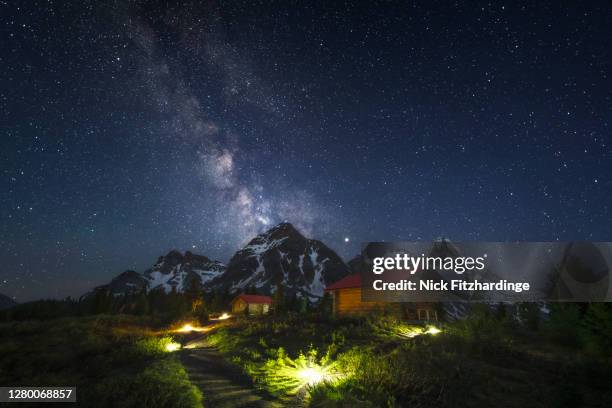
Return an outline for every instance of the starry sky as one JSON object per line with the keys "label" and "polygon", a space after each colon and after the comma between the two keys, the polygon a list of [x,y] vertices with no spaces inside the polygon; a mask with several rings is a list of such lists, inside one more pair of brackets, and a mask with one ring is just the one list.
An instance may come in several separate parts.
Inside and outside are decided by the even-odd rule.
{"label": "starry sky", "polygon": [[612,5],[608,2],[439,2],[401,2],[185,1],[177,5],[164,1],[27,1],[0,1],[0,266],[0,291],[20,301],[78,296],[129,268],[142,271],[170,249],[190,250],[225,262],[248,239],[281,221],[290,221],[305,234],[323,241],[348,261],[365,241],[421,240],[445,237],[455,240],[589,240],[612,241],[612,142],[610,138],[612,114]]}

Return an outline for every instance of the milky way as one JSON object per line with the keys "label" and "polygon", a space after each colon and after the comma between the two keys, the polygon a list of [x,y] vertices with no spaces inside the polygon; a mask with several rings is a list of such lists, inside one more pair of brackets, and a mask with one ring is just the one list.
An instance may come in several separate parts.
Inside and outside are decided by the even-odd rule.
{"label": "milky way", "polygon": [[[215,199],[206,205],[213,205],[216,209],[214,218],[208,221],[217,233],[217,240],[228,239],[230,244],[239,245],[274,224],[289,220],[305,233],[311,233],[316,222],[327,223],[329,218],[319,213],[314,199],[298,188],[285,187],[280,194],[275,196],[259,182],[247,179],[241,173],[249,173],[252,179],[254,169],[241,169],[237,159],[240,155],[240,140],[242,135],[232,130],[213,114],[207,113],[199,98],[185,82],[181,69],[168,62],[167,53],[160,50],[161,38],[143,18],[128,13],[119,15],[122,27],[127,27],[127,36],[132,39],[142,53],[140,57],[140,83],[130,85],[137,89],[144,87],[148,89],[152,102],[167,118],[168,127],[159,132],[159,137],[171,137],[175,141],[183,142],[196,151],[193,167],[202,178],[203,187]],[[221,78],[214,85],[222,94],[227,105],[240,107],[245,105],[270,115],[281,122],[280,111],[291,108],[282,104],[283,98],[275,94],[271,86],[264,85],[241,55],[228,41],[217,10],[205,7],[204,12],[193,14],[190,9],[178,9],[164,19],[163,32],[171,31],[179,38],[171,45],[196,56],[198,62],[212,71],[219,71]],[[265,140],[259,148],[249,154],[255,156],[262,150],[270,150]],[[275,182],[274,178],[269,178],[268,183]]]}
{"label": "milky way", "polygon": [[293,222],[304,234],[322,240],[347,260],[358,252],[363,241],[424,240],[442,236],[455,240],[611,240],[612,154],[610,135],[612,96],[610,37],[611,6],[605,2],[573,5],[491,2],[439,4],[398,2],[337,3],[247,2],[166,2],[54,1],[1,3],[0,101],[2,168],[0,206],[0,291],[19,300],[79,295],[130,267],[141,271],[170,249],[190,250],[225,262],[247,239],[281,221]]}

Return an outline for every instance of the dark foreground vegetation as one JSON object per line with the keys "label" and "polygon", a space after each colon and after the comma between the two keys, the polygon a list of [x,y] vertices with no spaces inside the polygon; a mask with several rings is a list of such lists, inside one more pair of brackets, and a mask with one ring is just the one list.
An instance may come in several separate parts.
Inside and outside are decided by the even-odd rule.
{"label": "dark foreground vegetation", "polygon": [[[343,407],[612,407],[612,303],[550,304],[545,314],[537,304],[474,306],[466,319],[437,326],[414,326],[383,313],[363,318],[341,319],[332,317],[328,304],[309,305],[275,296],[273,313],[263,317],[239,315],[223,322],[213,321],[214,330],[193,335],[206,335],[205,344],[216,346],[224,356],[251,376],[256,386],[288,406]],[[227,295],[157,294],[138,295],[121,299],[99,294],[86,300],[44,301],[21,305],[0,313],[0,385],[56,386],[77,385],[80,406],[103,407],[201,407],[203,396],[191,383],[175,352],[168,352],[167,345],[185,334],[168,335],[167,326],[173,322],[188,320],[197,324],[205,324],[211,312],[227,307]]]}
{"label": "dark foreground vegetation", "polygon": [[170,337],[150,330],[151,320],[122,315],[115,316],[99,315],[87,317],[71,317],[42,321],[28,321],[0,323],[0,384],[4,386],[77,386],[78,406],[97,407],[200,407],[202,399],[200,393],[189,381],[186,373],[176,355],[167,351],[166,346],[172,341]]}
{"label": "dark foreground vegetation", "polygon": [[[476,307],[468,319],[442,326],[441,332],[407,325],[387,315],[354,320],[331,320],[314,315],[287,314],[254,320],[244,319],[211,335],[211,342],[252,376],[259,386],[285,399],[294,396],[315,407],[567,407],[612,407],[612,310],[609,304],[577,305],[553,305],[549,319],[541,323],[527,304],[521,321],[509,315],[504,306],[496,308]],[[316,370],[314,382],[302,374],[306,370]]]}

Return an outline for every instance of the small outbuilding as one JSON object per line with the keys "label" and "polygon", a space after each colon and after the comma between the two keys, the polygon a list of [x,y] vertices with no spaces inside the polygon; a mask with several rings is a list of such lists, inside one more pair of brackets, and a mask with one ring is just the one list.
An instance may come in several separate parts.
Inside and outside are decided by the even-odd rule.
{"label": "small outbuilding", "polygon": [[406,304],[379,302],[370,302],[362,301],[361,290],[361,277],[360,273],[355,273],[345,277],[338,281],[326,287],[324,292],[332,294],[333,314],[337,316],[346,316],[363,314],[371,312],[392,309],[397,309],[396,312],[400,313],[409,320],[422,321],[438,321],[438,314],[433,304],[425,303],[410,303]]}
{"label": "small outbuilding", "polygon": [[272,304],[272,298],[268,296],[259,295],[241,294],[236,297],[232,300],[231,305],[232,313],[243,313],[248,309],[248,314],[259,315],[268,313]]}

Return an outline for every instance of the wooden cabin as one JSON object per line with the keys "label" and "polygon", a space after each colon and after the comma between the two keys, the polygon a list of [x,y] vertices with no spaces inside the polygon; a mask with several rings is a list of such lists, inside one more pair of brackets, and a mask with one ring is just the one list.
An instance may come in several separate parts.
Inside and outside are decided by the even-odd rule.
{"label": "wooden cabin", "polygon": [[272,304],[272,298],[268,296],[257,295],[241,294],[236,297],[232,300],[231,305],[232,313],[245,313],[245,310],[248,310],[248,314],[253,315],[259,315],[268,313]]}
{"label": "wooden cabin", "polygon": [[401,315],[408,320],[429,321],[438,321],[438,314],[433,304],[425,303],[400,303],[378,302],[366,302],[361,300],[361,277],[360,273],[356,273],[347,276],[340,280],[326,287],[324,292],[332,294],[333,314],[337,316],[347,316],[363,314],[376,311],[391,310]]}

